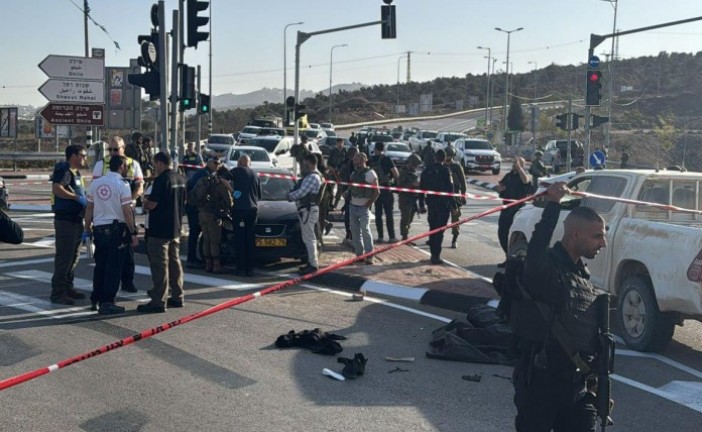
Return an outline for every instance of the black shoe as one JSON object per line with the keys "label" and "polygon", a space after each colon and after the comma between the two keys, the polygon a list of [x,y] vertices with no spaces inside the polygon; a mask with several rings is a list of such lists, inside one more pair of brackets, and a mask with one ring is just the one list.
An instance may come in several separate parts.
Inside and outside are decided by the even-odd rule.
{"label": "black shoe", "polygon": [[137,293],[138,291],[136,287],[134,286],[122,286],[121,290],[130,293]]}
{"label": "black shoe", "polygon": [[342,357],[340,357],[336,360],[340,363],[344,364],[344,367],[342,371],[342,375],[347,379],[355,379],[364,374],[367,360],[362,353],[356,353],[353,359]]}
{"label": "black shoe", "polygon": [[388,243],[391,244],[397,243],[398,240],[394,237],[390,237],[392,238],[389,238]]}
{"label": "black shoe", "polygon": [[118,314],[125,313],[125,308],[120,306],[116,306],[115,304],[105,302],[107,303],[101,303],[99,307],[98,313],[101,314]]}
{"label": "black shoe", "polygon": [[54,297],[50,299],[51,303],[63,305],[75,305],[75,303],[73,299],[72,299],[67,295],[63,295],[58,297]]}
{"label": "black shoe", "polygon": [[451,247],[452,249],[456,249],[457,247],[457,242],[455,239],[453,242],[452,240]]}
{"label": "black shoe", "polygon": [[381,244],[385,242],[384,238],[382,237],[380,237],[375,240],[375,243]]}
{"label": "black shoe", "polygon": [[69,298],[74,299],[81,300],[86,298],[85,294],[79,292],[73,289],[74,290],[68,290],[66,294]]}
{"label": "black shoe", "polygon": [[165,313],[166,311],[166,307],[153,305],[152,303],[148,303],[146,304],[138,305],[136,309],[138,311],[136,312],[145,313]]}
{"label": "black shoe", "polygon": [[91,299],[91,306],[90,310],[93,311],[98,311],[98,302],[96,301],[92,301]]}
{"label": "black shoe", "polygon": [[319,269],[316,267],[314,267],[310,265],[307,265],[305,268],[301,269],[300,269],[298,273],[302,276],[312,273],[316,272]]}
{"label": "black shoe", "polygon": [[184,306],[184,302],[182,301],[171,298],[168,298],[167,302],[167,306],[169,307],[176,308],[181,308]]}
{"label": "black shoe", "polygon": [[325,230],[324,235],[329,235],[330,232],[333,227],[333,224],[331,222],[327,222],[325,225]]}
{"label": "black shoe", "polygon": [[500,268],[505,268],[506,264],[506,261],[498,264],[497,263],[497,267]]}
{"label": "black shoe", "polygon": [[432,258],[430,261],[432,265],[441,265],[445,264],[445,262],[444,260],[440,258],[435,258],[437,259]]}

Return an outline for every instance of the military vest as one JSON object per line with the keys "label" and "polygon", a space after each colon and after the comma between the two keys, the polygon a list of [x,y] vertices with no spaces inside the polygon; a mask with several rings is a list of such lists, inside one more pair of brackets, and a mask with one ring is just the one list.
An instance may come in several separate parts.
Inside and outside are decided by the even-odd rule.
{"label": "military vest", "polygon": [[[52,193],[51,197],[52,206],[52,210],[55,214],[55,219],[78,221],[84,217],[84,206],[75,200],[62,198]],[[70,181],[67,187],[68,189],[77,195],[82,196],[86,195],[83,181],[79,171],[74,171],[68,166],[68,162],[64,162],[57,163],[57,167],[61,164],[65,165],[65,169],[70,175]]]}
{"label": "military vest", "polygon": [[320,181],[320,186],[316,194],[310,193],[297,200],[297,204],[298,208],[308,208],[312,206],[318,206],[320,203],[324,194],[326,188],[326,184],[322,174],[316,170],[309,173],[304,177],[297,182],[295,189],[299,189],[306,178],[309,176],[315,175],[319,177]]}
{"label": "military vest", "polygon": [[[372,197],[373,193],[373,189],[364,187],[355,186],[351,186],[350,191],[351,197],[360,198],[368,198]],[[350,178],[352,183],[363,183],[368,184],[366,181],[366,173],[372,169],[370,167],[366,167],[363,171],[355,171],[351,174]]]}
{"label": "military vest", "polygon": [[378,177],[379,184],[384,186],[389,185],[392,180],[392,173],[383,171],[382,164],[383,158],[388,157],[382,154],[381,155],[372,157],[370,163],[370,167],[377,173]]}

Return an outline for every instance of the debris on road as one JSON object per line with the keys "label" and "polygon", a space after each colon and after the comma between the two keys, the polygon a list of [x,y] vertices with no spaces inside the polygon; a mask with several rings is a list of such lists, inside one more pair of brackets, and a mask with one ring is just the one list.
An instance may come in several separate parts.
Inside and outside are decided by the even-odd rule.
{"label": "debris on road", "polygon": [[415,361],[415,357],[394,357],[386,356],[385,359],[386,361],[397,362],[413,362]]}
{"label": "debris on road", "polygon": [[482,377],[483,376],[479,374],[475,374],[473,375],[463,375],[462,378],[464,380],[472,382],[481,382]]}

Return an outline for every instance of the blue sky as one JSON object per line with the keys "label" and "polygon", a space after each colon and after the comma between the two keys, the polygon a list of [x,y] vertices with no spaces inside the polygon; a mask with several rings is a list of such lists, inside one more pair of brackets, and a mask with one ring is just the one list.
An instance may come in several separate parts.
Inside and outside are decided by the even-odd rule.
{"label": "blue sky", "polygon": [[[514,29],[522,26],[525,30],[512,34],[510,56],[515,73],[533,70],[535,61],[540,69],[552,63],[567,64],[586,62],[589,33],[609,34],[612,29],[613,9],[609,1],[595,0],[396,0],[398,39],[382,40],[377,26],[312,37],[302,47],[301,88],[320,91],[328,87],[330,47],[340,44],[349,44],[334,51],[334,83],[362,82],[366,84],[393,83],[397,81],[398,59],[402,52],[413,51],[411,69],[412,81],[424,81],[440,76],[461,76],[467,73],[484,73],[487,67],[486,52],[475,48],[479,45],[491,48],[501,70],[506,54],[506,35],[493,28]],[[288,88],[292,88],[295,34],[297,30],[312,31],[379,20],[381,0],[212,0],[213,26],[213,94],[245,93],[265,87],[283,87],[283,28],[288,23],[304,21],[303,26],[291,26],[288,31]],[[0,70],[0,104],[22,104],[43,105],[46,101],[37,90],[46,78],[36,65],[48,54],[83,55],[83,15],[72,2],[82,6],[82,0],[0,0],[3,18],[0,33],[3,66]],[[116,50],[109,37],[93,24],[89,24],[90,46],[106,48],[106,65],[126,67],[129,58],[138,57],[137,35],[150,32],[149,11],[153,2],[149,0],[90,0],[92,18],[109,30],[111,38],[119,43],[121,50]],[[702,23],[693,23],[620,38],[619,56],[625,58],[669,52],[698,52],[702,44]],[[702,15],[702,0],[620,0],[617,28],[629,29]],[[202,42],[197,50],[186,49],[186,62],[192,65],[201,64],[207,76],[208,44]],[[178,6],[178,0],[166,0],[168,28],[172,10]],[[610,43],[606,42],[597,49],[597,54],[610,51]],[[401,80],[406,77],[406,62],[401,62]]]}

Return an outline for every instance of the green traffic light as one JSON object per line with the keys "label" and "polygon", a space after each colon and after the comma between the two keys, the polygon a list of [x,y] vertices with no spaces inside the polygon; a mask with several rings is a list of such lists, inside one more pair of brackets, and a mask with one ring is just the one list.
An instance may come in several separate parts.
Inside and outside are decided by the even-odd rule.
{"label": "green traffic light", "polygon": [[202,106],[201,109],[203,113],[205,113],[209,111],[208,106]]}
{"label": "green traffic light", "polygon": [[190,107],[191,103],[190,99],[184,99],[183,101],[183,105],[186,107]]}

